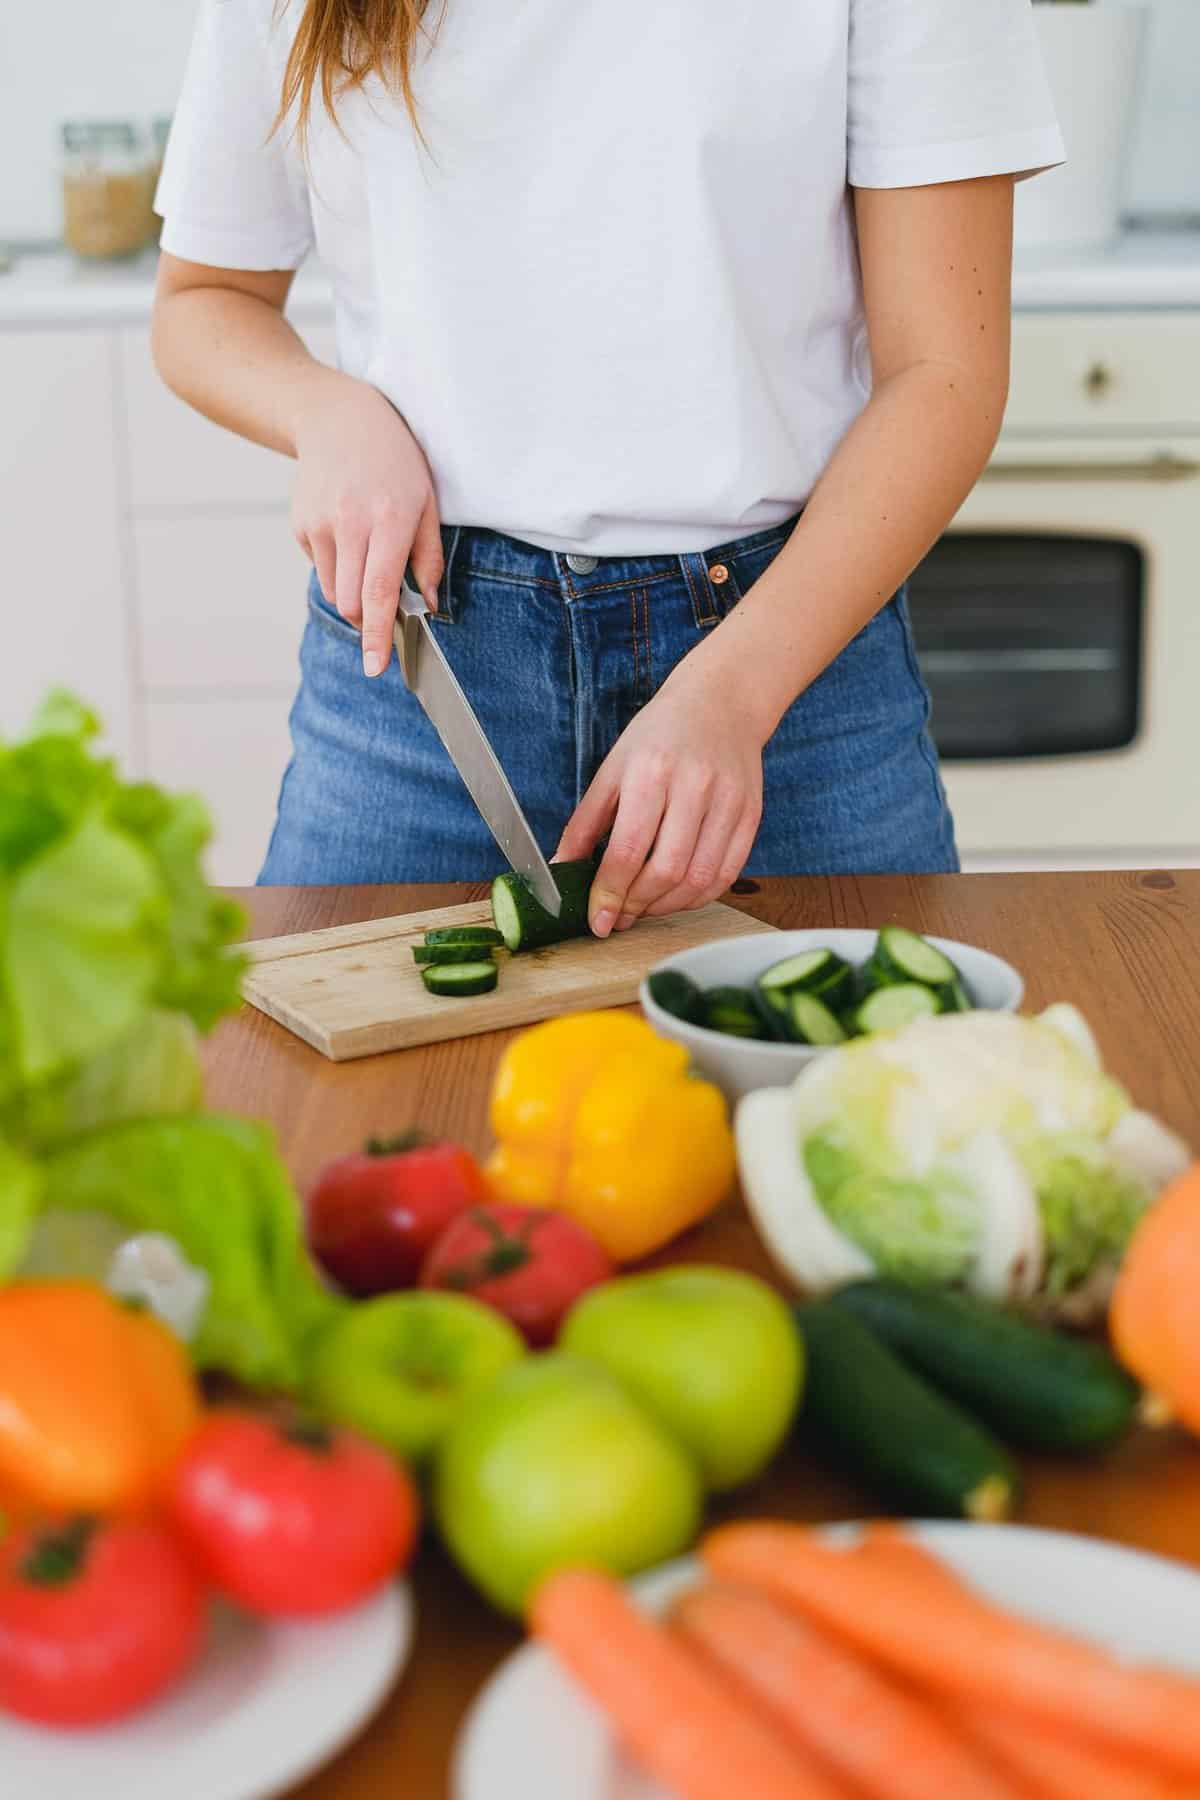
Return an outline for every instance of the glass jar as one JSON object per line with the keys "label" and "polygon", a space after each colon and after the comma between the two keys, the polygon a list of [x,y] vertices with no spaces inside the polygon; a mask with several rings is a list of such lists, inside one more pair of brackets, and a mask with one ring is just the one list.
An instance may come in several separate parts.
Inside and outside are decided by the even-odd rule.
{"label": "glass jar", "polygon": [[130,122],[79,121],[63,123],[62,132],[63,158],[63,236],[67,247],[80,257],[108,259],[134,255],[153,240],[157,227],[152,210],[153,190],[150,160],[142,137]]}

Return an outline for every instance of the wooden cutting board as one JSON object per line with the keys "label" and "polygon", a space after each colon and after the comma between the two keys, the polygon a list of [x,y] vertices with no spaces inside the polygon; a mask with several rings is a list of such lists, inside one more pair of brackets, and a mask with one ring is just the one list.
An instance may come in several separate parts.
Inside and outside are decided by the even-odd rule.
{"label": "wooden cutting board", "polygon": [[434,927],[492,923],[487,901],[253,942],[243,947],[251,963],[242,986],[247,1000],[335,1062],[522,1025],[573,1011],[634,1003],[642,977],[663,958],[703,943],[776,929],[718,903],[699,911],[646,921],[605,941],[581,939],[511,957],[500,951],[500,984],[492,993],[468,998],[436,997],[426,991],[411,950]]}

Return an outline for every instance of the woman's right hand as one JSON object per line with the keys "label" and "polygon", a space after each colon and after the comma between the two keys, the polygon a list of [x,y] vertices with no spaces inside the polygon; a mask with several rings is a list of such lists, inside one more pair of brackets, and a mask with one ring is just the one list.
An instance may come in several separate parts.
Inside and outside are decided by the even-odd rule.
{"label": "woman's right hand", "polygon": [[425,602],[435,611],[443,564],[439,514],[431,475],[423,453],[402,418],[378,390],[357,379],[323,367],[302,402],[294,437],[299,466],[290,515],[295,536],[315,567],[324,595],[347,621],[361,629],[364,672],[369,676],[381,675],[390,662],[401,585],[409,562]]}

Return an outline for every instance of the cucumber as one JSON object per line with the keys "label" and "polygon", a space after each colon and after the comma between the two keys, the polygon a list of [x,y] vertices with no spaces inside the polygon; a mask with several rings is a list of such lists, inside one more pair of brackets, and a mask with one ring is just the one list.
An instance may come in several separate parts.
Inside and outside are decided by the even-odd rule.
{"label": "cucumber", "polygon": [[701,990],[686,974],[674,969],[664,969],[652,973],[647,980],[648,991],[655,1004],[672,1016],[686,1022],[699,1023],[703,1014],[703,996]]}
{"label": "cucumber", "polygon": [[423,968],[422,977],[426,990],[440,997],[468,997],[488,992],[496,988],[498,980],[498,969],[494,961],[477,961],[472,962],[434,965]]}
{"label": "cucumber", "polygon": [[937,994],[929,987],[912,982],[877,988],[866,997],[855,1010],[852,1017],[854,1032],[864,1035],[901,1028],[919,1018],[936,1015],[941,1009]]}
{"label": "cucumber", "polygon": [[761,1038],[767,1035],[751,996],[747,990],[729,985],[706,990],[702,995],[703,1009],[700,1022],[707,1028],[724,1034],[747,1038]]}
{"label": "cucumber", "polygon": [[961,978],[956,976],[954,980],[945,987],[939,990],[939,996],[942,1012],[965,1012],[973,1009],[973,1003]]}
{"label": "cucumber", "polygon": [[426,933],[424,941],[427,946],[454,945],[499,946],[504,941],[499,931],[488,926],[460,926],[429,929]]}
{"label": "cucumber", "polygon": [[943,953],[917,934],[900,926],[885,926],[879,934],[872,961],[881,976],[886,980],[904,983],[916,982],[934,988],[942,988],[953,982],[958,973],[954,965]]}
{"label": "cucumber", "polygon": [[1115,1441],[1132,1423],[1139,1403],[1139,1388],[1098,1344],[1063,1336],[1030,1322],[1010,1310],[954,1292],[918,1289],[892,1279],[854,1283],[835,1294],[832,1303],[852,1314],[918,1370],[981,1417],[1007,1441],[1025,1447],[1055,1451],[1095,1450]]}
{"label": "cucumber", "polygon": [[794,991],[789,997],[792,1034],[797,1041],[815,1046],[826,1047],[844,1043],[847,1034],[833,1012],[818,995]]}
{"label": "cucumber", "polygon": [[848,965],[830,949],[822,947],[799,953],[781,960],[770,967],[759,977],[759,986],[765,990],[820,990],[844,971],[848,971]]}
{"label": "cucumber", "polygon": [[797,1307],[796,1316],[806,1347],[806,1386],[802,1417],[847,1463],[899,1507],[918,1512],[993,1521],[1008,1516],[1020,1495],[1019,1475],[1010,1457],[984,1428],[905,1365],[848,1310],[824,1300]]}
{"label": "cucumber", "polygon": [[544,909],[523,877],[512,871],[497,877],[493,882],[491,900],[494,922],[504,944],[514,953],[588,935],[588,900],[597,865],[591,858],[583,860],[551,864],[551,873],[562,897],[562,910],[557,920]]}
{"label": "cucumber", "polygon": [[791,1027],[790,1008],[787,995],[781,991],[763,990],[756,984],[747,990],[748,997],[762,1027],[761,1034],[764,1038],[780,1042],[794,1042],[795,1038]]}
{"label": "cucumber", "polygon": [[413,946],[413,957],[418,965],[448,965],[468,963],[491,958],[492,949],[491,945],[441,943]]}

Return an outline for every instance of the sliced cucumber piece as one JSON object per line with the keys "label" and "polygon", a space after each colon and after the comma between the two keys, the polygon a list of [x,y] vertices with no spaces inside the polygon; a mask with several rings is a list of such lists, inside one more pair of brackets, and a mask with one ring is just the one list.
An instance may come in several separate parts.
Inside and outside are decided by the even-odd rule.
{"label": "sliced cucumber piece", "polygon": [[762,1027],[762,1037],[783,1043],[793,1041],[788,995],[781,991],[762,990],[757,984],[747,991],[752,1005]]}
{"label": "sliced cucumber piece", "polygon": [[847,1034],[835,1014],[820,997],[809,993],[793,992],[790,996],[790,1016],[793,1035],[798,1041],[815,1046],[826,1047],[844,1043]]}
{"label": "sliced cucumber piece", "polygon": [[492,958],[492,946],[481,944],[463,944],[441,943],[413,946],[413,957],[418,965],[448,965],[468,963]]}
{"label": "sliced cucumber piece", "polygon": [[703,995],[703,1009],[702,1022],[707,1028],[724,1034],[748,1038],[762,1038],[766,1033],[749,991],[737,987],[725,986],[707,990]]}
{"label": "sliced cucumber piece", "polygon": [[493,927],[483,926],[460,926],[429,929],[426,933],[424,942],[428,946],[451,945],[500,946],[504,941],[501,933]]}
{"label": "sliced cucumber piece", "polygon": [[702,991],[686,974],[674,969],[658,970],[649,976],[647,984],[651,998],[663,1011],[685,1022],[696,1023],[702,1019],[704,1004]]}
{"label": "sliced cucumber piece", "polygon": [[586,935],[588,931],[588,901],[596,867],[592,859],[549,865],[562,899],[562,910],[557,920],[543,908],[524,878],[514,872],[503,874],[493,881],[491,900],[494,921],[505,945],[512,952],[532,949]]}
{"label": "sliced cucumber piece", "polygon": [[497,988],[498,968],[494,961],[478,961],[435,965],[423,968],[422,977],[426,990],[440,997],[467,997],[485,993]]}
{"label": "sliced cucumber piece", "polygon": [[940,1009],[938,996],[929,987],[910,982],[880,988],[869,994],[853,1014],[855,1032],[865,1035],[902,1028],[919,1018],[936,1015]]}
{"label": "sliced cucumber piece", "polygon": [[759,986],[765,990],[815,990],[824,987],[830,980],[848,969],[848,965],[830,949],[821,947],[790,956],[769,967],[759,978]]}
{"label": "sliced cucumber piece", "polygon": [[885,926],[880,932],[872,960],[884,976],[892,981],[921,983],[936,989],[954,982],[958,973],[954,965],[943,953],[917,934],[901,926]]}
{"label": "sliced cucumber piece", "polygon": [[941,1010],[945,1012],[965,1012],[973,1009],[973,1003],[961,978],[957,975],[954,980],[939,991],[939,999],[941,1003]]}

